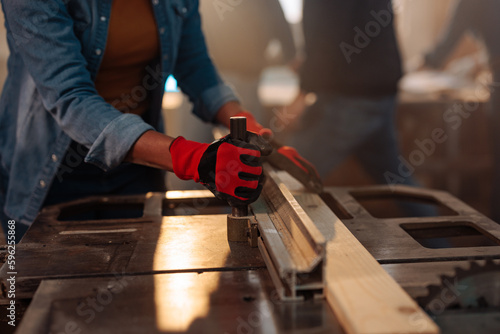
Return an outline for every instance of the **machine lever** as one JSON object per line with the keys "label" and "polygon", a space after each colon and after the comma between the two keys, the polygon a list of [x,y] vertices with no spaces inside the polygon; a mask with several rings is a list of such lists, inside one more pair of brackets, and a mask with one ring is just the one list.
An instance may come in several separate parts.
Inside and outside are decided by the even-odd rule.
{"label": "machine lever", "polygon": [[[233,139],[243,141],[247,141],[246,117],[240,116],[230,117],[230,137]],[[232,206],[232,217],[243,217],[248,216],[248,205],[240,205],[238,206]]]}

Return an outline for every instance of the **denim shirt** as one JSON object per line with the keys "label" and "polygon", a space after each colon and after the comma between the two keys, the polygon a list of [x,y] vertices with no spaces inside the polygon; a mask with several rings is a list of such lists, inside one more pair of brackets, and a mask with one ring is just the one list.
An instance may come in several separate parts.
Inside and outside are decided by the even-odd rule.
{"label": "denim shirt", "polygon": [[8,65],[9,74],[6,80],[0,102],[0,206],[4,209],[2,214],[23,224],[29,225],[34,220],[55,177],[72,139],[90,149],[84,160],[107,170],[120,164],[133,144],[144,132],[155,128],[161,129],[161,103],[165,81],[169,74],[174,74],[182,91],[188,95],[194,106],[193,112],[204,121],[213,121],[217,110],[226,102],[237,99],[231,89],[223,84],[209,58],[201,28],[197,0],[152,0],[160,41],[161,55],[159,65],[146,69],[150,75],[145,77],[142,86],[136,88],[138,93],[142,89],[151,90],[153,98],[150,125],[137,115],[121,113],[103,100],[97,93],[93,83],[105,50],[112,0],[58,0],[44,1],[22,0],[2,0],[10,54]]}

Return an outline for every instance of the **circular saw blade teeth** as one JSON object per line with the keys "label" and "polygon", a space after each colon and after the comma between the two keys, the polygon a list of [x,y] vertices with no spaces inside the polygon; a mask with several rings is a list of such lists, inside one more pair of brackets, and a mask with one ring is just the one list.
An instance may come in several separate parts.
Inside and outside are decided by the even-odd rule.
{"label": "circular saw blade teeth", "polygon": [[473,270],[477,269],[481,267],[477,262],[471,262],[471,264],[469,270]]}
{"label": "circular saw blade teeth", "polygon": [[492,258],[488,258],[487,260],[486,258],[485,266],[496,265],[497,265]]}
{"label": "circular saw blade teeth", "polygon": [[423,308],[430,313],[442,312],[446,309],[450,309],[460,307],[464,309],[471,309],[492,307],[496,307],[500,306],[500,270],[500,264],[491,259],[487,259],[483,264],[473,261],[469,262],[468,270],[461,267],[455,267],[455,275],[440,275],[440,284],[434,284],[427,286],[427,295],[416,298],[417,303]]}
{"label": "circular saw blade teeth", "polygon": [[440,276],[441,282],[444,282],[451,281],[455,278],[453,276],[443,275]]}

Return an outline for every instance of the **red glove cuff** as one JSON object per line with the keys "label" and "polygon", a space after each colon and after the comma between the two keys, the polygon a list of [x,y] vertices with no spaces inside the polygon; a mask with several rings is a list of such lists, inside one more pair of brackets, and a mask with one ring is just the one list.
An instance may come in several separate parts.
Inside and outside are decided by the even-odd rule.
{"label": "red glove cuff", "polygon": [[171,154],[173,166],[173,170],[176,176],[183,180],[193,179],[195,182],[199,182],[199,177],[198,168],[202,155],[210,144],[196,142],[187,140],[181,136],[178,136],[171,144],[169,149]]}

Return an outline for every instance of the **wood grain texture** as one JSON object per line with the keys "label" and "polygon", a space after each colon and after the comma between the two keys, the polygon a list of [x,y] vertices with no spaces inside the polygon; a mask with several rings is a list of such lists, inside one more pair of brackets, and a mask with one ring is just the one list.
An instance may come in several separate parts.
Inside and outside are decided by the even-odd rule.
{"label": "wood grain texture", "polygon": [[316,225],[324,234],[328,241],[326,263],[326,283],[325,294],[330,305],[347,333],[388,333],[439,333],[439,328],[416,303],[390,276],[351,233],[342,222],[328,209],[319,196],[312,194],[305,194],[295,197],[313,221],[322,223]]}

